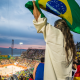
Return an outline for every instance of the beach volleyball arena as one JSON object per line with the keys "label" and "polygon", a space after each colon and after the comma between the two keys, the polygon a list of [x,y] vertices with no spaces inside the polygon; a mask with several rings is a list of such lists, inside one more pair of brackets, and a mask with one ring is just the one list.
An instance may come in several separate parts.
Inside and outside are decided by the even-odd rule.
{"label": "beach volleyball arena", "polygon": [[6,77],[6,79],[13,75],[14,74],[18,76],[16,77],[24,76],[28,78],[29,78],[29,75],[32,74],[33,74],[34,66],[37,62],[40,62],[37,60],[35,60],[23,58],[20,58],[16,59],[8,59],[10,60],[6,59],[1,60],[1,64],[3,65],[0,65],[0,74],[3,79],[5,79]]}
{"label": "beach volleyball arena", "polygon": [[4,79],[2,80],[7,79],[14,74],[18,77],[18,79],[22,76],[23,76],[27,79],[29,79],[29,75],[32,74],[33,74],[33,72],[35,64],[40,62],[40,59],[43,55],[44,57],[45,50],[43,49],[28,49],[27,52],[22,53],[21,56],[11,57],[8,59],[0,59],[0,73],[2,79]]}
{"label": "beach volleyball arena", "polygon": [[19,63],[15,63],[13,64],[9,64],[0,66],[0,72],[1,76],[9,76],[13,74],[17,74],[15,73],[26,69],[27,69],[27,67],[19,65],[17,64]]}

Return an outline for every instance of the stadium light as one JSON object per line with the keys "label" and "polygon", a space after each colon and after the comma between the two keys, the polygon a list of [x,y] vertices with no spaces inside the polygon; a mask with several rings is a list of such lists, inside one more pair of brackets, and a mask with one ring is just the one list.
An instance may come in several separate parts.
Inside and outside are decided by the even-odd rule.
{"label": "stadium light", "polygon": [[[23,44],[23,42],[22,42],[18,43],[21,45]],[[20,47],[20,55],[21,53],[21,46]]]}
{"label": "stadium light", "polygon": [[22,45],[24,43],[21,42],[18,44]]}

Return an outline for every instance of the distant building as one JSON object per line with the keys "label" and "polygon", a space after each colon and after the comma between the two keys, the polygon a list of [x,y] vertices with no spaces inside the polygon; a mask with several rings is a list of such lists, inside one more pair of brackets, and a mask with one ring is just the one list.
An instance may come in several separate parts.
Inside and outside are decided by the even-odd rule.
{"label": "distant building", "polygon": [[79,53],[80,51],[80,42],[77,42],[76,47],[76,49]]}
{"label": "distant building", "polygon": [[10,46],[9,48],[11,48]]}
{"label": "distant building", "polygon": [[15,49],[17,49],[16,47]]}

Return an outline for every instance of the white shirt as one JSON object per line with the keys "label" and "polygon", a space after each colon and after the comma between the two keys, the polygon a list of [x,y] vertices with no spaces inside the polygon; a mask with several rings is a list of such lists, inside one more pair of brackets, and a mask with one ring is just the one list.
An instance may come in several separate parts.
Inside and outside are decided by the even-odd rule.
{"label": "white shirt", "polygon": [[[69,65],[67,63],[66,53],[65,49],[64,45],[65,47],[65,42],[64,37],[61,31],[58,29],[54,27],[47,23],[47,19],[45,18],[41,18],[39,15],[38,22],[34,19],[33,21],[34,25],[37,30],[38,33],[43,33],[44,39],[46,43],[46,47],[45,58],[44,75],[44,80],[71,80],[72,74],[72,60],[71,62],[72,58],[70,56],[70,61],[71,61]],[[70,79],[66,78],[69,77],[70,77]]]}

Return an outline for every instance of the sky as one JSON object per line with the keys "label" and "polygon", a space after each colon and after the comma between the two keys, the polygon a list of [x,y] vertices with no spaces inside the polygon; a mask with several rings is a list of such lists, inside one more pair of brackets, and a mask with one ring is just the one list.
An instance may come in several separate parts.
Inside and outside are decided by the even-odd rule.
{"label": "sky", "polygon": [[[31,48],[45,48],[46,43],[45,42],[42,34],[41,33],[37,33],[37,32],[33,24],[33,20],[34,18],[30,11],[26,8],[25,9],[25,4],[29,1],[31,0],[0,0],[0,47],[6,48],[11,47],[12,41],[13,38],[14,42],[14,48],[20,48],[24,49]],[[47,17],[49,23],[54,26],[54,22],[58,19],[60,18],[56,16],[43,10],[42,11]],[[75,44],[78,42],[80,42],[80,34],[79,34],[72,32]],[[80,7],[80,0],[75,0],[79,5]],[[24,43],[22,44],[19,43]]]}

